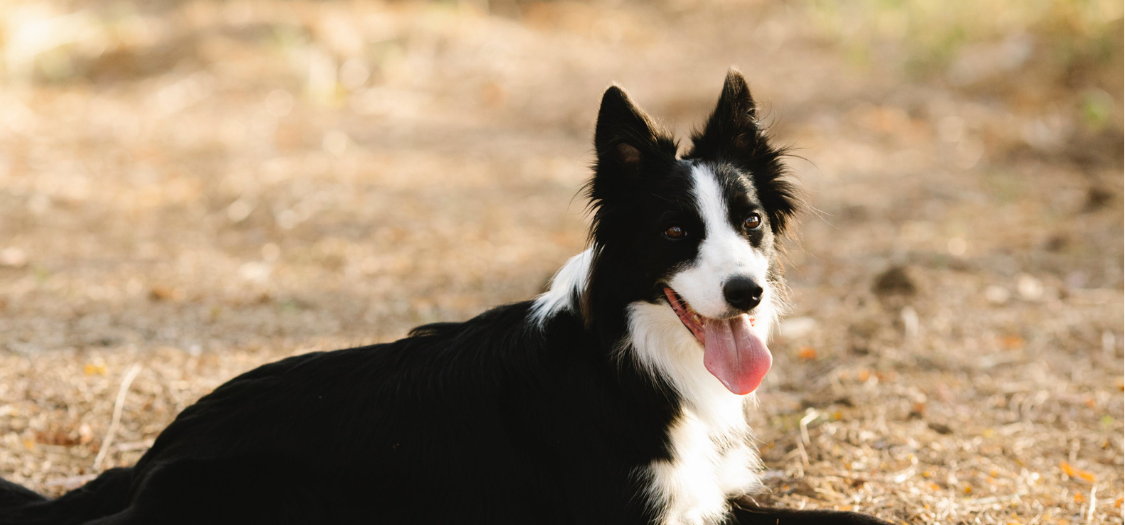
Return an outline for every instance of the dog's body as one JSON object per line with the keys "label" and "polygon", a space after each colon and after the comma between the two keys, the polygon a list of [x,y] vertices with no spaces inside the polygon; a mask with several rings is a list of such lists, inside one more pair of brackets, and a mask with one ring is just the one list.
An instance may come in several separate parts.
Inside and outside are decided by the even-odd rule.
{"label": "dog's body", "polygon": [[468,321],[422,326],[395,343],[293,357],[255,369],[226,383],[180,414],[134,468],[112,469],[84,487],[51,501],[0,479],[0,524],[397,523],[593,524],[882,523],[874,518],[848,513],[788,511],[741,506],[739,499],[760,489],[758,458],[742,411],[771,364],[764,342],[776,320],[782,283],[776,260],[777,242],[797,208],[794,187],[783,176],[781,153],[768,144],[754,117],[754,107],[744,80],[732,71],[716,110],[684,159],[677,158],[676,145],[615,86],[603,97],[595,139],[599,162],[589,189],[594,216],[590,249],[570,260],[538,300],[499,307]]}

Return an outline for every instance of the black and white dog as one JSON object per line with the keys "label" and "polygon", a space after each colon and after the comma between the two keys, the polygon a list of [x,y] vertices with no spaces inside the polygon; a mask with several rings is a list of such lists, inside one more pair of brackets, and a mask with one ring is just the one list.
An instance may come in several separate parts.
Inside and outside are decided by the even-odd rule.
{"label": "black and white dog", "polygon": [[754,506],[746,496],[762,489],[759,460],[743,413],[773,361],[765,342],[777,320],[783,284],[776,258],[779,240],[799,206],[795,185],[785,177],[781,151],[768,143],[743,76],[732,70],[713,114],[681,159],[675,141],[615,86],[604,93],[595,134],[597,164],[588,190],[593,217],[589,249],[569,261],[557,274],[549,291],[532,301],[499,307],[465,322],[422,325],[400,342],[297,356],[264,366],[229,381],[182,412],[134,467],[109,470],[88,484],[53,501],[0,479],[0,524],[445,524],[879,524],[881,520],[853,513],[770,509]]}

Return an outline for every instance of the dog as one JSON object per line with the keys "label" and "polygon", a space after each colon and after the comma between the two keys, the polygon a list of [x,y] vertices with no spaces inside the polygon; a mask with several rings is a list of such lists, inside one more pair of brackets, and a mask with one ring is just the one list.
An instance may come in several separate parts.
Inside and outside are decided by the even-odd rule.
{"label": "dog", "polygon": [[731,69],[716,107],[681,158],[675,140],[614,84],[603,95],[596,125],[594,174],[587,187],[592,217],[588,249],[568,261],[538,299],[497,307],[465,322],[423,325],[394,343],[290,357],[237,376],[180,413],[134,467],[110,469],[83,487],[52,500],[0,479],[0,524],[419,524],[840,524],[883,524],[881,519],[849,512],[785,510],[758,506],[748,497],[762,490],[759,460],[744,413],[773,362],[766,342],[784,303],[783,275],[777,260],[780,241],[802,206],[798,188],[783,164],[784,152],[770,143],[743,75]]}

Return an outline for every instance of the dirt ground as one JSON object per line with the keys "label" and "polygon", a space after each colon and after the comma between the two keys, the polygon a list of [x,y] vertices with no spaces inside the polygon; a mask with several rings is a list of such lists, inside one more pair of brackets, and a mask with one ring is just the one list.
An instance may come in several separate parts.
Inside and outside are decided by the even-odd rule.
{"label": "dirt ground", "polygon": [[[617,80],[647,109],[685,136],[713,105],[728,66],[745,72],[780,141],[796,148],[789,164],[814,204],[786,253],[793,309],[771,346],[776,359],[753,417],[771,491],[760,500],[793,507],[854,509],[904,523],[1123,523],[1123,398],[1122,5],[1105,1],[791,1],[531,2],[508,0],[417,2],[186,2],[0,2],[3,83],[0,87],[0,476],[53,495],[77,486],[103,468],[133,463],[178,411],[239,372],[291,354],[392,340],[420,322],[466,319],[492,305],[533,297],[567,257],[583,249],[586,222],[579,190],[589,172],[593,123],[602,89]],[[130,375],[112,442],[105,444],[123,381]]]}

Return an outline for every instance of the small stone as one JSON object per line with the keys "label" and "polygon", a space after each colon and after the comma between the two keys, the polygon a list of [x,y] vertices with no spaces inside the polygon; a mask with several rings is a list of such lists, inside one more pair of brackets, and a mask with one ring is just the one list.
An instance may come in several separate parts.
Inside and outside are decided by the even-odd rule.
{"label": "small stone", "polygon": [[15,268],[24,267],[28,261],[28,257],[25,251],[17,247],[8,247],[0,251],[0,266],[5,266]]}
{"label": "small stone", "polygon": [[917,337],[919,333],[920,321],[918,314],[911,306],[904,306],[900,313],[903,325],[905,335],[907,339],[913,339]]}
{"label": "small stone", "polygon": [[899,295],[900,296],[911,296],[915,294],[917,290],[915,283],[908,273],[905,267],[899,266],[893,266],[877,276],[873,286],[873,292],[880,297]]}
{"label": "small stone", "polygon": [[149,291],[149,299],[153,301],[170,301],[176,299],[176,291],[171,287],[159,285],[153,285]]}
{"label": "small stone", "polygon": [[984,294],[987,301],[992,304],[997,305],[1001,305],[1008,302],[1011,294],[1007,289],[996,285],[990,285],[985,289]]}
{"label": "small stone", "polygon": [[246,262],[241,265],[239,269],[239,275],[245,280],[261,284],[266,283],[269,279],[272,272],[272,266],[268,264],[259,262]]}
{"label": "small stone", "polygon": [[1040,299],[1044,293],[1044,286],[1040,280],[1028,274],[1020,274],[1017,278],[1017,290],[1021,298],[1026,300],[1033,301]]}
{"label": "small stone", "polygon": [[227,209],[227,213],[228,217],[232,222],[237,223],[242,221],[249,217],[255,208],[252,203],[244,199],[240,198],[232,203]]}
{"label": "small stone", "polygon": [[778,334],[785,339],[794,339],[802,337],[808,334],[817,327],[817,321],[810,317],[794,317],[783,320],[780,324]]}
{"label": "small stone", "polygon": [[948,425],[943,423],[937,422],[929,422],[928,424],[929,428],[940,434],[944,435],[948,435],[953,433],[953,429]]}

